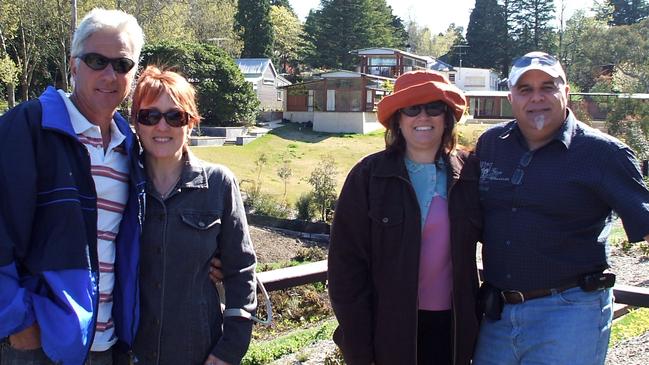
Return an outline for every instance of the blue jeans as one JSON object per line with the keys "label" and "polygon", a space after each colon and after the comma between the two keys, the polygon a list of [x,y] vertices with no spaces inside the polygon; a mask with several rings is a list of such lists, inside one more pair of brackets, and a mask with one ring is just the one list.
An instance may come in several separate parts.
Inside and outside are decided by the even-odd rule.
{"label": "blue jeans", "polygon": [[550,296],[527,301],[521,304],[505,304],[501,320],[496,321],[485,318],[482,322],[473,363],[475,365],[509,365],[520,364],[525,365],[558,364],[585,365],[604,364],[609,341],[612,318],[612,289],[590,292],[585,292],[578,288],[573,288],[560,293],[556,293]]}

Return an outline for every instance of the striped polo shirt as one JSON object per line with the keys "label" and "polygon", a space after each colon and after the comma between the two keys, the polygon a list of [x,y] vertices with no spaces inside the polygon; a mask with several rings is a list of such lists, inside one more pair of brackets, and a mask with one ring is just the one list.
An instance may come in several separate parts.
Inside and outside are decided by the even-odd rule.
{"label": "striped polo shirt", "polygon": [[104,351],[109,349],[116,341],[112,316],[115,254],[115,241],[128,197],[128,157],[124,147],[125,136],[120,132],[114,120],[110,123],[110,143],[105,151],[103,147],[100,127],[91,123],[82,115],[63,91],[59,90],[64,100],[75,132],[88,151],[91,164],[91,171],[97,195],[97,244],[100,276],[99,281],[99,304],[95,335],[91,351]]}

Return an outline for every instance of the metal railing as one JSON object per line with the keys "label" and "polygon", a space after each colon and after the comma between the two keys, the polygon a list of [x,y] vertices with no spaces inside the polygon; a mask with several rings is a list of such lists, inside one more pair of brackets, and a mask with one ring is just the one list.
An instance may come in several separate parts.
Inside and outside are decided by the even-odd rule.
{"label": "metal railing", "polygon": [[[325,282],[327,278],[327,260],[317,262],[259,273],[258,278],[264,285],[268,291],[273,291],[285,289],[297,286],[319,282]],[[617,318],[627,313],[633,307],[649,307],[649,288],[619,284],[614,286],[613,291],[615,299],[614,317]],[[481,266],[479,271],[482,272]]]}

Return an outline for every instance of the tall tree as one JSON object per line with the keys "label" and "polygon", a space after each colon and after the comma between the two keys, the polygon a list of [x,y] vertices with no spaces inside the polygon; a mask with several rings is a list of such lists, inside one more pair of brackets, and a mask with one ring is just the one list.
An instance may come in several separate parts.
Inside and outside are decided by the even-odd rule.
{"label": "tall tree", "polygon": [[271,20],[273,27],[274,36],[275,44],[274,42],[273,62],[280,72],[285,73],[297,67],[300,42],[300,38],[302,34],[302,25],[296,15],[286,8],[282,6],[273,5],[271,8]]}
{"label": "tall tree", "polygon": [[517,43],[519,54],[523,54],[535,50],[542,50],[551,53],[555,51],[555,36],[554,29],[550,22],[554,19],[555,6],[553,0],[519,0],[514,2],[515,20],[517,25],[514,38]]}
{"label": "tall tree", "polygon": [[352,69],[357,66],[355,56],[349,52],[357,49],[369,47],[394,47],[402,48],[405,42],[399,35],[406,31],[402,28],[396,30],[391,7],[387,6],[386,0],[321,0],[321,9],[310,12],[305,25],[304,41],[311,44],[305,48],[305,60],[315,67]]}
{"label": "tall tree", "polygon": [[241,56],[245,58],[272,57],[273,51],[273,30],[270,15],[270,4],[269,0],[239,0],[236,16],[236,29],[240,34],[244,44]]}
{"label": "tall tree", "polygon": [[478,67],[499,69],[504,59],[501,44],[507,38],[507,30],[503,7],[499,4],[497,0],[476,0],[474,8],[471,13],[467,31],[466,39],[469,47],[464,61],[464,65]]}
{"label": "tall tree", "polygon": [[646,0],[605,0],[605,6],[600,7],[599,16],[608,20],[608,24],[616,26],[623,25],[629,25],[637,23],[645,18],[649,17],[649,5]]}

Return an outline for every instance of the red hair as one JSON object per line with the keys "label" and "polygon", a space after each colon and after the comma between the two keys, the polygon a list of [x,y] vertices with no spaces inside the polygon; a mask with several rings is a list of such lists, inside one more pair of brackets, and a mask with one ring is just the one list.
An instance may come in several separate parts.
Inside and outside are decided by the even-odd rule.
{"label": "red hair", "polygon": [[160,68],[154,65],[149,65],[140,75],[133,95],[133,99],[131,111],[131,122],[135,123],[141,105],[155,102],[163,93],[167,93],[177,106],[184,111],[189,114],[189,126],[190,128],[199,124],[201,118],[198,111],[195,99],[195,89],[185,78],[176,72]]}

